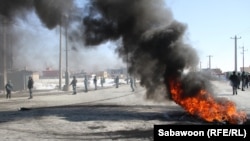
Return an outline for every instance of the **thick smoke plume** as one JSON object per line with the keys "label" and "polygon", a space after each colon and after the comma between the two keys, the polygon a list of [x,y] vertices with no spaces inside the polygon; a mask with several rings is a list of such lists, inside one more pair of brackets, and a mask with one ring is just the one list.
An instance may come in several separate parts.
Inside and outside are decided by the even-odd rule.
{"label": "thick smoke plume", "polygon": [[[202,88],[208,87],[204,79],[194,80],[198,77],[191,77],[194,75],[186,75],[189,77],[183,77],[182,72],[186,69],[193,69],[198,64],[198,57],[194,49],[184,42],[183,37],[186,30],[186,25],[174,20],[172,13],[165,5],[164,0],[90,0],[87,4],[84,0],[84,12],[77,10],[73,0],[68,0],[64,1],[60,0],[1,0],[0,5],[0,15],[10,20],[14,19],[17,17],[24,17],[29,11],[34,11],[46,28],[52,29],[61,23],[61,17],[69,13],[75,16],[78,21],[81,17],[79,29],[74,29],[78,32],[68,32],[72,35],[69,36],[71,41],[78,41],[79,39],[88,47],[99,45],[108,41],[117,41],[120,43],[116,50],[119,55],[128,65],[128,70],[130,74],[135,76],[141,80],[141,85],[147,87],[147,98],[154,98],[158,94],[165,95],[168,90],[167,78],[172,77],[177,79],[181,79],[188,84],[187,91],[191,91]],[[194,86],[189,83],[191,81],[196,82]]]}
{"label": "thick smoke plume", "polygon": [[[122,45],[117,50],[122,59],[129,64],[129,73],[141,79],[141,85],[147,87],[147,98],[153,98],[158,93],[165,94],[168,89],[164,89],[167,83],[166,80],[169,76],[175,76],[175,78],[181,78],[181,75],[184,69],[191,69],[197,66],[198,61],[198,57],[194,49],[187,44],[184,43],[183,38],[186,29],[185,25],[173,19],[172,13],[164,5],[164,1],[160,0],[155,1],[153,0],[138,0],[134,1],[116,0],[91,0],[89,6],[89,15],[84,18],[83,23],[85,28],[84,31],[85,33],[83,37],[86,45],[93,45],[100,44],[108,40],[115,40],[122,39]],[[198,86],[202,87],[200,80]]]}
{"label": "thick smoke plume", "polygon": [[19,16],[25,17],[26,14],[32,10],[34,10],[37,14],[42,23],[48,28],[51,29],[55,27],[60,24],[61,19],[62,15],[67,13],[72,9],[73,5],[73,0],[68,0],[64,1],[60,0],[1,0],[0,5],[0,14],[9,20],[13,20],[17,17]]}

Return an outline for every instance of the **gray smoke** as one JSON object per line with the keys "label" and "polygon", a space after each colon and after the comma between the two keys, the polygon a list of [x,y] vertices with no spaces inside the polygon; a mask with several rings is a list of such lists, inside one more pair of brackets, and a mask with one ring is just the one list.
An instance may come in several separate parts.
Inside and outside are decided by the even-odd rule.
{"label": "gray smoke", "polygon": [[[32,21],[28,18],[33,17],[31,15],[35,13],[39,20],[42,24],[43,28],[45,27],[53,32],[55,32],[51,30],[54,29],[59,25],[64,22],[65,16],[69,13],[74,9],[74,5],[73,0],[61,1],[63,0],[0,0],[0,22],[1,20],[0,28],[2,31],[5,27],[5,33],[1,31],[0,38],[1,43],[0,46],[0,52],[5,52],[5,54],[9,54],[7,55],[8,65],[10,60],[14,57],[20,57],[21,59],[15,60],[14,65],[19,64],[14,67],[23,67],[29,65],[35,66],[35,64],[27,61],[29,60],[36,59],[37,61],[42,60],[47,60],[41,57],[44,56],[40,51],[38,47],[44,44],[36,41],[36,40],[42,34],[38,33],[31,33],[32,29],[37,30],[42,27],[30,26],[25,27],[27,28],[25,32],[20,31],[24,22]],[[7,49],[3,50],[3,37],[6,33],[6,39],[12,41],[6,41]],[[50,61],[53,65],[55,59],[52,57],[50,57]],[[0,61],[0,67],[2,67],[2,61]],[[45,47],[43,51],[46,55]],[[32,52],[30,55],[25,55],[29,53]],[[14,27],[19,26],[18,29]],[[27,48],[31,46],[33,48]],[[51,56],[54,54],[51,52]],[[12,52],[12,57],[10,54]],[[24,43],[26,39],[26,43]]]}
{"label": "gray smoke", "polygon": [[69,12],[73,7],[73,0],[68,0],[64,1],[60,0],[1,0],[0,3],[0,14],[9,20],[13,20],[17,17],[20,17],[25,18],[26,14],[32,10],[34,10],[37,14],[41,21],[47,28],[51,29],[55,27],[60,24],[60,22],[62,15]]}
{"label": "gray smoke", "polygon": [[[195,50],[189,45],[185,43],[183,37],[187,28],[186,25],[175,20],[170,10],[165,5],[164,0],[91,0],[84,4],[84,10],[76,10],[72,0],[1,0],[0,5],[0,14],[5,17],[12,19],[16,16],[23,16],[27,12],[33,9],[42,22],[48,29],[52,29],[60,24],[61,16],[66,13],[73,12],[75,23],[81,18],[80,23],[74,25],[77,26],[70,31],[69,32],[71,42],[82,41],[86,47],[95,47],[108,41],[118,42],[116,51],[123,60],[124,62],[128,63],[128,70],[131,75],[134,75],[141,80],[141,85],[147,88],[147,98],[153,98],[158,94],[165,95],[168,90],[168,81],[170,78],[179,79],[183,82],[187,95],[195,90],[208,87],[206,79],[202,77],[192,77],[198,74],[193,74],[183,75],[183,71],[186,69],[192,69],[196,67],[198,62],[198,57]],[[196,82],[192,85],[190,81]]]}
{"label": "gray smoke", "polygon": [[[93,45],[100,44],[109,40],[115,40],[122,39],[122,44],[116,49],[120,57],[129,64],[128,70],[131,75],[134,75],[141,80],[141,85],[146,87],[147,91],[147,98],[153,98],[160,93],[165,95],[168,90],[168,79],[181,80],[184,84],[184,94],[187,96],[203,88],[210,88],[209,84],[201,74],[191,73],[187,75],[183,75],[183,71],[186,69],[192,69],[196,68],[198,61],[198,57],[195,50],[192,47],[185,43],[183,37],[187,27],[183,24],[173,19],[172,13],[165,5],[163,0],[138,0],[134,1],[130,0],[129,1],[121,0],[93,0],[88,4],[89,14],[83,18],[84,30],[83,39],[86,45]],[[193,84],[189,82],[195,82]]]}

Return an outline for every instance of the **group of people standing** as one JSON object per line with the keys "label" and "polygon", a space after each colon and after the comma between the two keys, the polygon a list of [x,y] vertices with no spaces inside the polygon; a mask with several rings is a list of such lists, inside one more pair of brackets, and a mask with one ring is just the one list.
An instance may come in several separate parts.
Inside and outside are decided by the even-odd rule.
{"label": "group of people standing", "polygon": [[[70,84],[71,86],[72,84],[73,94],[75,94],[78,92],[76,90],[77,80],[75,76],[73,76],[73,78]],[[84,76],[84,86],[85,90],[83,91],[88,92],[88,88],[89,82],[87,76]],[[136,88],[135,82],[133,77],[130,77],[129,82],[130,80],[130,85],[133,92],[135,91],[135,86]],[[94,86],[94,90],[97,90],[98,86],[97,88],[97,76],[94,76],[93,81]],[[114,79],[116,89],[117,88],[119,87],[119,78],[117,75]],[[103,77],[101,77],[100,80],[101,87],[103,87],[103,85],[105,82],[105,78]]]}
{"label": "group of people standing", "polygon": [[[245,88],[248,88],[250,81],[250,75],[245,74],[244,70],[242,73],[235,74],[237,73],[234,70],[232,74],[232,75],[229,76],[229,78],[233,91],[233,95],[237,95],[237,89],[240,89],[243,91],[245,91]],[[241,88],[240,88],[240,84],[241,84]]]}
{"label": "group of people standing", "polygon": [[[70,84],[71,86],[72,84],[73,94],[75,94],[78,92],[76,90],[77,80],[75,76],[73,76],[73,78]],[[88,79],[86,75],[84,78],[84,86],[85,90],[83,91],[88,92],[88,82],[89,84]],[[93,79],[93,83],[94,85],[96,91],[97,89],[97,78],[95,75]],[[103,86],[103,82],[102,84],[103,80],[101,78],[102,87]]]}
{"label": "group of people standing", "polygon": [[[13,90],[13,83],[12,85],[11,80],[9,80],[5,86],[6,94],[6,99],[10,99],[11,98],[11,94]],[[27,82],[27,87],[29,91],[29,99],[32,99],[33,97],[32,93],[34,82],[32,77],[30,76],[29,75],[28,84]]]}
{"label": "group of people standing", "polygon": [[[97,89],[97,78],[98,77],[94,76],[93,82],[95,89],[96,91]],[[103,87],[103,85],[105,82],[105,78],[103,77],[101,77],[100,80],[101,87]],[[87,84],[88,85],[86,82],[85,86],[85,88]],[[86,77],[86,79],[87,79],[87,78]]]}
{"label": "group of people standing", "polygon": [[[29,99],[32,99],[33,97],[33,90],[34,82],[32,77],[30,75],[27,83],[27,87],[29,91]],[[11,94],[13,90],[13,83],[12,85],[11,80],[9,80],[5,86],[6,91],[7,95],[6,93],[6,99],[10,99],[11,98]],[[73,94],[77,94],[77,90],[76,88],[77,84],[77,80],[75,76],[73,76],[73,78],[70,84],[71,86],[72,84]],[[87,76],[85,76],[84,79],[84,84],[85,92],[88,92],[88,86],[89,84]],[[135,89],[135,82],[133,77],[130,77],[129,82],[130,80],[130,86],[133,92]],[[95,75],[93,79],[94,89],[97,90],[97,78]],[[119,77],[117,77],[119,76],[115,77],[114,81],[115,83],[115,87],[118,88],[119,86]],[[105,82],[105,78],[103,77],[102,76],[100,80],[101,86],[102,88]]]}

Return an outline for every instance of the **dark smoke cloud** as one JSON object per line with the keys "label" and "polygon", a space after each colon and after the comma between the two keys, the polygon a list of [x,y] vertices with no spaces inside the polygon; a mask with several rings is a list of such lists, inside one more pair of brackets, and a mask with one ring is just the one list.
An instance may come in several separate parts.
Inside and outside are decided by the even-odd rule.
{"label": "dark smoke cloud", "polygon": [[[174,20],[172,13],[165,5],[164,0],[91,0],[87,2],[84,2],[84,9],[82,10],[77,9],[73,0],[0,0],[0,14],[8,19],[12,19],[32,10],[35,12],[46,28],[52,29],[60,24],[61,16],[71,12],[70,17],[76,22],[80,21],[81,23],[75,24],[74,22],[75,27],[70,26],[69,30],[69,38],[71,42],[82,41],[85,47],[95,47],[108,41],[113,41],[117,43],[116,51],[123,60],[124,62],[128,63],[128,70],[131,75],[134,75],[141,80],[141,85],[147,87],[147,98],[154,98],[157,93],[166,93],[168,90],[168,85],[166,85],[166,80],[170,77],[181,79],[183,82],[190,83],[187,81],[195,81],[196,77],[183,77],[182,72],[186,69],[191,69],[197,66],[198,61],[198,57],[195,50],[192,47],[185,43],[183,37],[187,28],[184,24]],[[203,83],[203,79],[198,79],[194,86],[184,85],[187,92],[192,91],[197,91],[196,89],[207,87],[207,83]]]}
{"label": "dark smoke cloud", "polygon": [[61,18],[64,14],[71,12],[71,11],[73,7],[73,0],[34,0],[34,4],[36,12],[39,17],[46,26],[47,27],[51,29],[55,27],[60,24]]}
{"label": "dark smoke cloud", "polygon": [[[84,31],[85,33],[83,38],[86,45],[93,45],[100,44],[108,40],[114,40],[121,39],[123,44],[118,47],[117,51],[124,61],[128,62],[129,66],[129,73],[136,76],[141,79],[141,85],[147,87],[147,97],[150,98],[154,97],[159,91],[167,91],[162,87],[169,76],[181,77],[181,72],[185,69],[195,68],[198,62],[198,57],[194,49],[188,45],[184,43],[183,38],[186,29],[185,25],[173,19],[172,13],[164,5],[164,1],[160,0],[138,0],[134,1],[116,0],[91,0],[89,6],[89,14],[84,18],[83,23],[85,27]],[[203,85],[198,87],[200,88],[204,86]]]}
{"label": "dark smoke cloud", "polygon": [[24,13],[32,9],[33,7],[33,0],[1,0],[0,3],[0,15],[5,17],[9,19],[9,20],[13,20],[17,15],[25,15]]}
{"label": "dark smoke cloud", "polygon": [[66,13],[70,13],[68,12],[73,9],[73,0],[24,0],[1,0],[0,3],[0,14],[9,20],[13,20],[17,17],[22,16],[21,18],[25,17],[26,13],[32,11],[30,10],[35,10],[35,11],[43,24],[48,28],[51,29],[55,27],[60,24],[61,17]]}

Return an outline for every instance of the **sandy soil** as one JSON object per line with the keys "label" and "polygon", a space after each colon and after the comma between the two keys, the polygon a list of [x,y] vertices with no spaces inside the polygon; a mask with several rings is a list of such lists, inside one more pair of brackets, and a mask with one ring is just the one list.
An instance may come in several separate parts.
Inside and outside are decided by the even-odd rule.
{"label": "sandy soil", "polygon": [[[156,124],[207,124],[195,118],[190,117],[184,112],[182,108],[177,105],[173,102],[169,101],[165,103],[154,102],[145,100],[145,89],[141,87],[137,87],[135,92],[131,92],[129,85],[123,85],[118,88],[111,87],[111,88],[100,89],[86,93],[81,90],[74,96],[71,92],[52,92],[34,93],[34,98],[29,101],[27,92],[13,94],[12,99],[6,99],[2,94],[0,101],[0,133],[1,141],[21,140],[26,141],[30,140],[35,141],[42,141],[40,140],[53,141],[85,140],[102,141],[116,140],[137,141],[153,140],[153,126]],[[235,102],[239,108],[247,112],[249,119],[250,113],[250,104],[249,100],[250,96],[250,88],[245,91],[239,91],[237,96],[233,96],[231,88],[226,82],[213,81],[214,89],[219,96],[225,97]]]}

